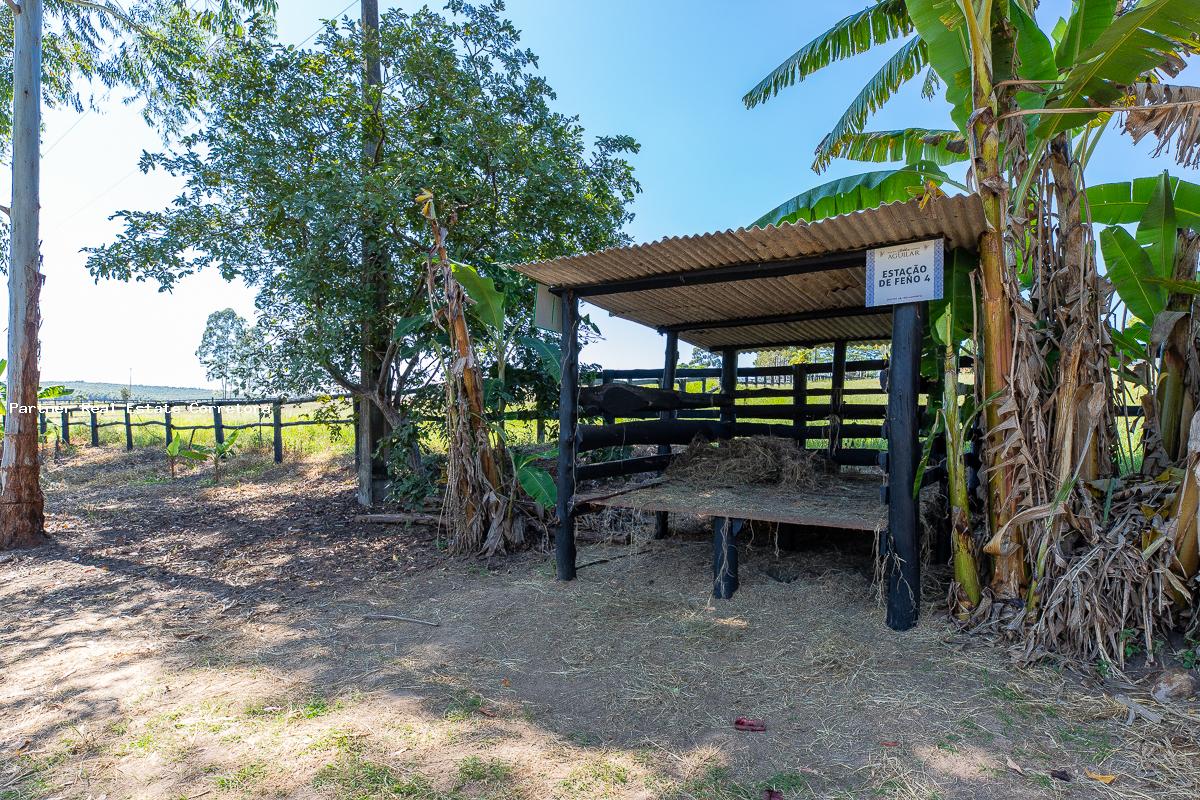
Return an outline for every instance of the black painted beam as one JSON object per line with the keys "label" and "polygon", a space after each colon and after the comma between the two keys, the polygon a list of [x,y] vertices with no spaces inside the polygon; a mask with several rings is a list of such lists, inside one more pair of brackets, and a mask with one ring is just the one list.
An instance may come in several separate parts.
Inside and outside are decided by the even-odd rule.
{"label": "black painted beam", "polygon": [[876,307],[840,307],[790,313],[683,323],[661,326],[658,331],[663,332],[673,331],[678,332],[723,329],[761,325],[780,324],[819,320],[831,320],[869,316],[881,316],[889,314],[889,310]]}
{"label": "black painted beam", "polygon": [[722,267],[701,269],[569,287],[552,286],[551,291],[557,293],[572,291],[579,297],[615,294],[658,289],[790,276],[865,266],[866,249],[849,251],[770,262],[748,262]]}
{"label": "black painted beam", "polygon": [[[832,345],[834,340],[826,337],[817,339],[805,339],[758,342],[751,344],[737,344],[736,347],[743,352],[751,352],[761,350],[786,347],[816,347]],[[870,338],[858,339],[849,339],[857,344],[882,343],[889,341],[885,338]],[[718,352],[723,349],[723,345],[710,348],[710,352]]]}
{"label": "black painted beam", "polygon": [[561,580],[573,580],[576,573],[576,553],[572,507],[575,492],[576,430],[578,417],[579,345],[579,300],[572,292],[564,292],[561,296],[562,315],[560,414],[556,512],[558,519],[555,541],[557,578]]}
{"label": "black painted beam", "polygon": [[893,333],[889,374],[887,432],[888,447],[887,464],[888,525],[880,552],[884,560],[887,590],[886,622],[890,628],[900,631],[911,629],[918,621],[921,592],[920,547],[917,500],[913,495],[919,457],[918,428],[919,417],[918,400],[922,334],[922,303],[906,303],[893,308]]}

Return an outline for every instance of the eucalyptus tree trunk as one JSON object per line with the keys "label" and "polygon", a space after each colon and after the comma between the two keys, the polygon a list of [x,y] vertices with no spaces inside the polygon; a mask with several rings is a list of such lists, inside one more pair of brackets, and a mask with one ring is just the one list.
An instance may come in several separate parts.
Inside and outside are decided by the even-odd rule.
{"label": "eucalyptus tree trunk", "polygon": [[[369,198],[364,196],[364,210],[362,236],[362,277],[366,306],[363,319],[360,382],[366,396],[375,394],[388,376],[381,375],[384,352],[388,344],[389,332],[385,323],[389,292],[386,260],[383,243],[378,233],[380,225]],[[364,193],[369,191],[369,176],[381,160],[383,146],[383,133],[378,114],[381,95],[382,74],[379,53],[379,13],[377,0],[361,0],[361,16],[363,59],[363,95],[364,103],[362,177]],[[382,501],[386,480],[386,464],[381,449],[390,428],[378,405],[367,399],[358,399],[356,459],[358,478],[358,498],[360,505],[368,507]]]}
{"label": "eucalyptus tree trunk", "polygon": [[38,356],[39,300],[41,283],[39,243],[39,179],[40,165],[42,0],[23,0],[15,14],[12,185],[9,287],[7,402],[0,470],[0,549],[35,546],[44,542],[44,501],[40,486],[37,399],[39,384]]}

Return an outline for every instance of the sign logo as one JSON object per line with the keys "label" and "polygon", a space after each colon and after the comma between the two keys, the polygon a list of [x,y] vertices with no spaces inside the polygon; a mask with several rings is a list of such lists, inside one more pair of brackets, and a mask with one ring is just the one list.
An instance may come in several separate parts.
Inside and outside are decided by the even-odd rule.
{"label": "sign logo", "polygon": [[944,240],[939,238],[916,243],[877,248],[868,251],[866,266],[866,306],[870,307],[940,299],[943,295]]}

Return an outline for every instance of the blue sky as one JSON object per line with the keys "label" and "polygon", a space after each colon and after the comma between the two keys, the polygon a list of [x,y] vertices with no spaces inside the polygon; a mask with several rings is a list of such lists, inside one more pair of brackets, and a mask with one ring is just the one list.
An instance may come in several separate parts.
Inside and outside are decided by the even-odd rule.
{"label": "blue sky", "polygon": [[[633,162],[643,187],[629,231],[637,241],[738,227],[813,184],[874,167],[840,162],[819,177],[809,170],[812,150],[862,84],[892,52],[887,47],[835,65],[751,112],[739,100],[756,81],[816,33],[866,3],[681,0],[510,0],[506,8],[557,94],[559,111],[578,115],[589,135],[624,133],[636,137],[643,149]],[[60,109],[47,114],[43,172],[44,320],[42,330],[42,368],[46,378],[126,381],[175,385],[208,385],[194,354],[208,313],[229,306],[251,316],[253,293],[212,274],[190,277],[168,296],[145,284],[95,283],[87,276],[80,248],[108,241],[117,228],[105,219],[118,208],[152,209],[169,203],[175,187],[168,178],[138,174],[135,162],[143,149],[155,149],[159,142],[134,109],[114,99],[100,102],[100,111],[82,116]],[[662,359],[659,335],[591,309],[606,338],[587,347],[584,359],[614,367],[655,366]],[[1165,168],[1189,180],[1200,180],[1194,171],[1180,171],[1168,158],[1150,159],[1151,143],[1135,148],[1127,139],[1111,132],[1099,147],[1088,176],[1092,184],[1150,174]],[[921,99],[916,81],[870,122],[873,129],[918,125],[946,127],[946,105]],[[281,37],[295,43],[311,35],[322,17],[336,14],[348,1],[280,0]],[[1044,0],[1039,17],[1046,28],[1068,7],[1067,0]],[[1177,81],[1200,84],[1200,70],[1193,63]],[[0,176],[0,195],[8,196],[8,176]],[[382,3],[410,8],[418,3]]]}

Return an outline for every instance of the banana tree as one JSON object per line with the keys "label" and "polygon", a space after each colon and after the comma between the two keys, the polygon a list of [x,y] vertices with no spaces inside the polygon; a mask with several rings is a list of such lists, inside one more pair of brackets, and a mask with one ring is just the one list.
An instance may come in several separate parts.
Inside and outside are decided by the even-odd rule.
{"label": "banana tree", "polygon": [[[424,189],[415,200],[431,229],[434,246],[427,265],[428,300],[432,316],[446,334],[449,346],[440,356],[447,397],[448,471],[447,515],[454,533],[450,549],[462,553],[492,553],[524,543],[525,519],[514,500],[518,485],[543,508],[555,505],[553,481],[527,457],[513,459],[505,445],[503,431],[491,427],[486,406],[485,376],[478,363],[466,312],[468,308],[494,342],[500,358],[500,376],[502,381],[504,356],[510,343],[505,331],[505,299],[494,283],[471,266],[450,260],[445,242],[448,232],[439,218],[432,192]],[[505,477],[506,472],[514,478],[511,484]]]}
{"label": "banana tree", "polygon": [[[1142,472],[1151,477],[1180,478],[1168,525],[1175,552],[1172,596],[1178,604],[1190,599],[1185,587],[1200,568],[1197,540],[1197,470],[1200,457],[1200,319],[1195,311],[1195,298],[1200,292],[1197,270],[1200,247],[1200,186],[1171,178],[1165,171],[1161,176],[1093,187],[1088,193],[1094,220],[1109,225],[1099,233],[1107,274],[1122,304],[1137,319],[1114,336],[1125,358],[1143,369],[1130,376],[1145,386]],[[1135,235],[1121,226],[1136,221]]]}
{"label": "banana tree", "polygon": [[973,418],[972,404],[961,404],[959,393],[960,357],[965,343],[971,339],[971,326],[976,314],[970,278],[975,265],[960,251],[955,251],[946,268],[944,299],[930,303],[930,337],[942,353],[942,383],[943,396],[937,410],[938,418],[936,423],[946,434],[946,468],[949,493],[952,552],[955,581],[955,611],[965,616],[979,604],[982,595],[977,550],[972,533],[967,478],[964,456],[969,439],[969,431]]}
{"label": "banana tree", "polygon": [[[1082,464],[1090,475],[1112,468],[1103,460],[1112,416],[1111,405],[1092,417],[1072,413],[1082,398],[1101,397],[1110,379],[1090,351],[1105,348],[1100,291],[1088,230],[1081,215],[1082,169],[1113,112],[1125,111],[1125,129],[1134,136],[1155,135],[1161,143],[1175,137],[1177,159],[1194,158],[1196,125],[1179,124],[1193,116],[1198,102],[1183,88],[1148,89],[1138,81],[1157,81],[1178,71],[1184,56],[1196,48],[1192,33],[1200,23],[1200,6],[1191,0],[1142,0],[1117,8],[1117,0],[1074,0],[1070,17],[1048,34],[1035,23],[1037,4],[1028,0],[881,0],[847,17],[795,53],[743,99],[750,108],[834,62],[891,42],[901,42],[895,54],[864,88],[817,148],[814,168],[819,171],[834,157],[871,161],[931,162],[937,167],[970,157],[974,187],[983,203],[988,229],[980,244],[982,397],[993,398],[985,407],[989,467],[989,553],[994,559],[992,590],[1002,599],[1022,599],[1026,582],[1024,528],[1063,509],[1062,490]],[[865,121],[906,83],[923,74],[925,95],[942,94],[951,106],[952,128],[867,132]],[[1073,272],[1045,262],[1048,253],[1063,252],[1079,269]],[[1063,247],[1046,241],[1048,226],[1034,223],[1056,218]],[[1019,413],[1020,408],[1050,408],[1049,418]],[[1076,348],[1073,356],[1059,359],[1056,349],[1065,344]],[[1052,195],[1055,210],[1041,200]]]}

